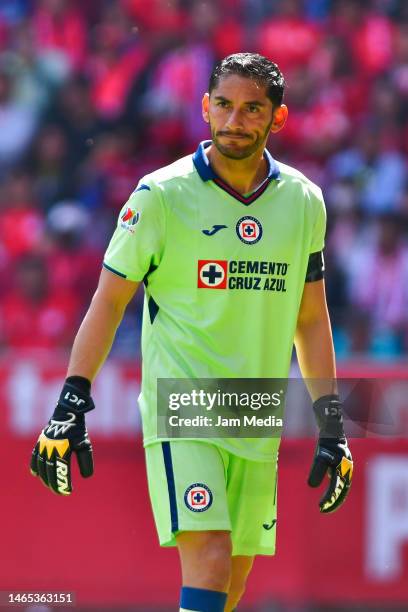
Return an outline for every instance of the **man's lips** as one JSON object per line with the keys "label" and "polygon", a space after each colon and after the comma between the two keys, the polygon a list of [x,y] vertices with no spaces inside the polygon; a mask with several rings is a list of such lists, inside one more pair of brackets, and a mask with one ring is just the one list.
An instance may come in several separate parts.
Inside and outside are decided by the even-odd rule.
{"label": "man's lips", "polygon": [[220,136],[232,139],[248,139],[249,137],[248,135],[244,134],[236,134],[224,133],[222,132],[217,135]]}

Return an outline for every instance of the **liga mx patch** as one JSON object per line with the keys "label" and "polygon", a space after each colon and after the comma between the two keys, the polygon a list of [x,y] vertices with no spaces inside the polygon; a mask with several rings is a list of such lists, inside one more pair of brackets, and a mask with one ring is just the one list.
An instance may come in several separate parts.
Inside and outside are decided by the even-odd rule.
{"label": "liga mx patch", "polygon": [[134,209],[127,207],[124,213],[120,216],[121,221],[120,226],[124,229],[133,233],[134,231],[134,227],[138,222],[140,218],[140,212]]}
{"label": "liga mx patch", "polygon": [[227,286],[227,266],[228,262],[225,260],[198,260],[198,288],[225,289]]}
{"label": "liga mx patch", "polygon": [[246,244],[254,244],[258,242],[261,238],[263,232],[261,223],[254,217],[250,216],[246,216],[239,219],[236,225],[236,231],[239,239]]}
{"label": "liga mx patch", "polygon": [[184,499],[186,505],[188,509],[194,512],[203,512],[209,509],[211,505],[213,500],[213,496],[211,491],[205,484],[201,483],[194,483],[187,488],[185,492]]}

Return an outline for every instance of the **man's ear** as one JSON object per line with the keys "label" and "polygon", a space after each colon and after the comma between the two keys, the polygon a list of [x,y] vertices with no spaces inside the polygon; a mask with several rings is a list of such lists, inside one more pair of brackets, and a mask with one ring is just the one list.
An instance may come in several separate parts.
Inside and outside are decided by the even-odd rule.
{"label": "man's ear", "polygon": [[209,93],[205,93],[202,100],[202,114],[203,118],[206,123],[209,123]]}
{"label": "man's ear", "polygon": [[273,119],[270,130],[272,133],[276,133],[280,131],[284,126],[286,122],[288,115],[288,110],[287,105],[283,104],[273,110]]}

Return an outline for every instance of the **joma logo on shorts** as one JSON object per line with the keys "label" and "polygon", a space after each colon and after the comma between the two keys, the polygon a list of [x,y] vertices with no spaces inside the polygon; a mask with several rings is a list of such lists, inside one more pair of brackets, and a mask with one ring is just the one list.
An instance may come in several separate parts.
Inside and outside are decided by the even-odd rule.
{"label": "joma logo on shorts", "polygon": [[269,531],[270,530],[274,527],[277,521],[277,519],[273,519],[271,523],[271,524],[264,523],[263,526],[264,529]]}

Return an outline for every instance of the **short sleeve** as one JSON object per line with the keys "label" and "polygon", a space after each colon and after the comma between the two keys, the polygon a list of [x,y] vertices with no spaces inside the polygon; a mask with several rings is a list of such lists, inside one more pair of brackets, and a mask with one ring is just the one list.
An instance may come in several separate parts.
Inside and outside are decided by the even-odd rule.
{"label": "short sleeve", "polygon": [[320,188],[314,186],[312,194],[312,202],[314,209],[314,222],[312,234],[312,239],[309,252],[314,253],[322,251],[324,247],[326,228],[326,210],[323,196]]}
{"label": "short sleeve", "polygon": [[104,267],[122,277],[135,282],[141,281],[152,268],[159,265],[163,251],[165,219],[160,197],[154,184],[143,180],[138,186],[120,211],[116,228],[104,256]]}

